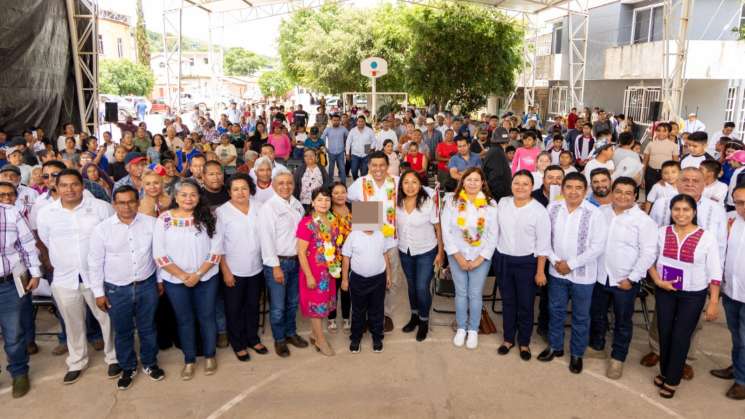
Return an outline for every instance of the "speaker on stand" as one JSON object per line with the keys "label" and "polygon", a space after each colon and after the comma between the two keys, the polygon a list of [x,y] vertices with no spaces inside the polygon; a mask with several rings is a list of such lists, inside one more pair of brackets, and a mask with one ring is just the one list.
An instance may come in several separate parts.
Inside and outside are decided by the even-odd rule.
{"label": "speaker on stand", "polygon": [[648,113],[647,118],[651,123],[657,122],[660,118],[662,110],[662,101],[651,101],[649,105]]}
{"label": "speaker on stand", "polygon": [[118,123],[118,102],[105,102],[105,121],[109,123],[110,125],[109,131],[112,132],[112,123]]}

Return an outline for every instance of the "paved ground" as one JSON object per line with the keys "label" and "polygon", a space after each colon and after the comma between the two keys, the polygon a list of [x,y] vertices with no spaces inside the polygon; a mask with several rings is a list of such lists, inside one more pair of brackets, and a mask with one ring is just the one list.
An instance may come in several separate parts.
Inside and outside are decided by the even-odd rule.
{"label": "paved ground", "polygon": [[[229,349],[218,350],[219,371],[215,376],[204,376],[201,362],[196,377],[187,383],[178,379],[182,361],[181,353],[174,349],[160,353],[160,365],[166,370],[167,378],[162,382],[152,382],[139,374],[132,388],[124,392],[115,390],[115,381],[107,380],[101,353],[94,353],[91,364],[80,381],[72,386],[63,386],[61,382],[65,369],[64,357],[51,357],[50,352],[56,342],[52,336],[39,337],[41,352],[33,356],[31,364],[32,392],[23,399],[11,399],[8,372],[0,374],[0,410],[2,419],[71,417],[80,418],[294,418],[486,418],[509,417],[540,418],[745,418],[745,402],[730,401],[723,396],[730,383],[710,377],[707,370],[728,365],[730,339],[723,321],[704,325],[695,366],[696,376],[692,382],[684,382],[674,400],[660,399],[651,381],[656,370],[640,366],[638,361],[647,350],[646,335],[640,315],[624,377],[616,382],[605,378],[605,361],[587,359],[582,375],[569,374],[566,357],[547,364],[536,361],[522,362],[515,350],[504,358],[495,354],[501,335],[482,336],[478,350],[457,349],[451,345],[450,315],[435,315],[429,340],[420,343],[398,330],[386,336],[384,353],[372,354],[369,338],[363,341],[362,353],[354,355],[347,351],[347,336],[341,332],[331,338],[338,356],[326,358],[309,349],[293,350],[291,358],[281,359],[273,354],[253,357],[249,363],[239,363]],[[48,330],[55,326],[48,313],[40,313],[39,328]],[[395,320],[398,329],[405,321],[404,296],[401,294],[401,314]],[[535,356],[543,349],[544,342],[538,337],[531,347]],[[437,298],[436,305],[443,308],[452,305],[452,300]],[[301,334],[307,335],[309,325],[304,320],[300,324]],[[267,329],[263,341],[271,346],[271,335]],[[501,319],[492,313],[492,317],[501,331]],[[0,363],[6,365],[3,352]]]}

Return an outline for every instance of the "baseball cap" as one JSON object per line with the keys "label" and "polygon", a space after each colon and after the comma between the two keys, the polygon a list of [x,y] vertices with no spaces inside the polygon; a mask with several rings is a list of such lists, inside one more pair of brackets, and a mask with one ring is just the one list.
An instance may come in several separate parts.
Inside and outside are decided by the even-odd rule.
{"label": "baseball cap", "polygon": [[134,164],[147,160],[145,158],[141,153],[137,152],[130,152],[128,153],[127,153],[124,160],[125,164],[125,165]]}
{"label": "baseball cap", "polygon": [[0,169],[0,173],[1,173],[9,171],[14,172],[16,175],[21,176],[21,172],[19,168],[17,166],[10,164],[5,164]]}
{"label": "baseball cap", "polygon": [[148,165],[148,169],[156,173],[161,176],[165,176],[166,175],[166,171],[165,167],[159,164],[155,163]]}
{"label": "baseball cap", "polygon": [[726,160],[733,160],[738,162],[742,164],[745,164],[745,150],[739,150],[732,153],[728,158],[727,156]]}

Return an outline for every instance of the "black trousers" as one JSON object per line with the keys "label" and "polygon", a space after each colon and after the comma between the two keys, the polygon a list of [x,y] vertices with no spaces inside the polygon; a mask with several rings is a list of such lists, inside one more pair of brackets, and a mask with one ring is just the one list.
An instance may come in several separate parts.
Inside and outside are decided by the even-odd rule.
{"label": "black trousers", "polygon": [[365,321],[369,322],[369,326],[373,341],[376,342],[383,340],[384,327],[384,304],[386,285],[386,276],[385,272],[371,277],[364,277],[353,272],[350,272],[350,292],[352,307],[351,342],[360,342],[362,337]]}
{"label": "black trousers", "polygon": [[262,273],[249,277],[235,276],[235,287],[224,287],[224,294],[228,339],[233,350],[237,352],[260,343],[258,335],[259,317],[259,300],[264,277]]}
{"label": "black trousers", "polygon": [[[337,294],[341,300],[342,319],[349,319],[350,317],[351,300],[350,299],[350,292],[341,290],[341,280],[336,280],[336,288]],[[335,309],[329,313],[328,319],[337,319],[337,310]]]}
{"label": "black trousers", "polygon": [[160,350],[165,350],[175,345],[176,347],[180,348],[180,343],[177,331],[178,329],[173,308],[169,299],[166,293],[164,293],[159,297],[159,301],[155,317],[157,341]]}
{"label": "black trousers", "polygon": [[648,166],[644,174],[645,188],[645,192],[648,194],[651,190],[654,184],[655,184],[661,180],[662,177],[661,173],[663,172],[660,170],[654,169]]}
{"label": "black trousers", "polygon": [[495,259],[499,290],[502,299],[503,317],[504,341],[515,345],[515,336],[517,335],[519,346],[528,346],[530,343],[533,325],[533,315],[536,290],[535,278],[537,266],[537,259],[531,255],[518,257],[500,254],[495,251]]}
{"label": "black trousers", "polygon": [[707,290],[695,291],[667,291],[657,288],[655,294],[657,325],[659,332],[660,356],[660,374],[664,379],[665,383],[672,386],[677,386],[680,382],[684,366],[691,343],[691,339],[700,317],[706,300]]}
{"label": "black trousers", "polygon": [[[539,303],[537,323],[537,331],[548,334],[549,322],[549,308],[548,301],[549,303],[548,292],[548,285],[538,288],[539,299]],[[548,271],[549,265],[548,260],[545,266],[545,273],[547,279],[548,277]]]}

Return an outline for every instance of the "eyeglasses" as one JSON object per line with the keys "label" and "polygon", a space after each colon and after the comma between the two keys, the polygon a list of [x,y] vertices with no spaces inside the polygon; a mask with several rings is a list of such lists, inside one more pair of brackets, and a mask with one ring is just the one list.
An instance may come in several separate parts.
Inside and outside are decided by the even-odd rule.
{"label": "eyeglasses", "polygon": [[56,178],[59,176],[59,172],[55,173],[49,174],[42,174],[42,179],[49,179],[50,177],[52,178]]}

